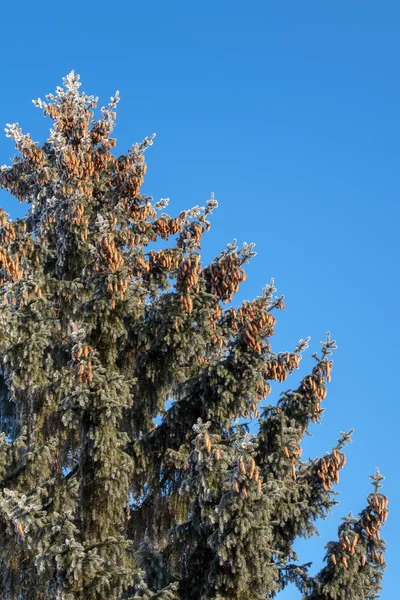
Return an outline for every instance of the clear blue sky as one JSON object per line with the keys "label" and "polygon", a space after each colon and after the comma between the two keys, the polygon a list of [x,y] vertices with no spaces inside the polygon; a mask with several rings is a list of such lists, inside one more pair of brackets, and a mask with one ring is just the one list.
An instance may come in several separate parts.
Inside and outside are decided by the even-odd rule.
{"label": "clear blue sky", "polygon": [[[1,68],[0,125],[16,121],[37,140],[44,141],[49,124],[30,101],[52,91],[72,68],[81,74],[84,91],[99,96],[103,105],[118,88],[121,96],[116,132],[120,153],[145,136],[157,132],[155,144],[148,152],[148,174],[143,191],[157,197],[171,197],[170,214],[206,201],[212,190],[220,203],[204,245],[206,259],[211,259],[232,239],[256,243],[258,254],[248,269],[248,278],[236,300],[255,297],[273,276],[279,292],[285,294],[287,308],[279,315],[274,350],[293,349],[300,337],[312,335],[311,348],[303,362],[305,370],[328,329],[338,343],[323,425],[313,428],[314,437],[306,442],[306,454],[313,457],[330,449],[342,430],[356,429],[340,485],[340,504],[321,528],[322,537],[298,544],[301,561],[314,560],[319,567],[325,543],[335,536],[341,515],[360,511],[370,490],[368,476],[378,464],[386,478],[385,487],[392,510],[383,534],[388,543],[386,575],[381,599],[390,600],[397,592],[396,556],[400,537],[398,444],[400,416],[397,386],[399,367],[399,248],[398,244],[400,131],[400,4],[394,1],[242,1],[210,0],[93,2],[72,0],[62,3],[4,2],[1,19]],[[0,203],[15,219],[26,210],[1,192]],[[0,164],[8,163],[15,150],[5,137],[0,143]],[[294,588],[279,596],[287,600],[300,598]],[[297,386],[298,373],[290,385]]]}

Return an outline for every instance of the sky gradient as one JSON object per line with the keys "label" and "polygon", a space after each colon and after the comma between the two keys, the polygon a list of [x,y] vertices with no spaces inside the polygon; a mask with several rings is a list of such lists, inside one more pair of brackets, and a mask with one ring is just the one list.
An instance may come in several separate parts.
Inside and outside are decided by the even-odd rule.
{"label": "sky gradient", "polygon": [[[279,293],[285,294],[286,310],[279,312],[273,351],[293,350],[300,338],[312,337],[302,368],[282,388],[294,387],[312,364],[311,356],[329,329],[338,345],[322,425],[312,427],[313,438],[306,439],[304,457],[314,457],[330,450],[343,430],[355,429],[338,489],[340,504],[320,527],[321,537],[297,543],[301,562],[314,561],[313,572],[321,566],[326,541],[335,538],[341,516],[361,511],[370,488],[368,477],[378,465],[384,475],[391,512],[382,533],[389,547],[382,600],[393,599],[397,590],[396,558],[400,536],[398,449],[400,414],[397,386],[399,369],[399,265],[400,51],[400,3],[392,1],[303,2],[287,1],[157,1],[108,3],[72,0],[59,6],[7,1],[2,8],[0,45],[2,58],[0,127],[16,122],[37,141],[45,141],[50,123],[30,101],[53,91],[73,68],[80,74],[85,92],[98,96],[101,107],[118,88],[121,97],[115,134],[118,140],[117,152],[123,154],[135,142],[156,131],[155,145],[147,151],[148,174],[142,191],[156,198],[170,197],[170,215],[197,204],[202,206],[213,191],[219,205],[212,218],[212,228],[204,240],[204,260],[211,260],[233,239],[256,243],[257,254],[247,269],[248,278],[234,300],[235,304],[260,294],[263,286],[273,277]],[[0,204],[14,219],[23,215],[27,208],[0,191]],[[7,164],[14,153],[13,144],[4,137],[0,142],[0,164]],[[301,596],[292,586],[278,598],[294,600]],[[282,390],[276,384],[270,397],[273,403]]]}

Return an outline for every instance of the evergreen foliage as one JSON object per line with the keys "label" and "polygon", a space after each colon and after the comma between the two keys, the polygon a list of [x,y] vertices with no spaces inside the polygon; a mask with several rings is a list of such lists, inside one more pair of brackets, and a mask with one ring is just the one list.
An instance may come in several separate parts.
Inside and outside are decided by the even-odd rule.
{"label": "evergreen foliage", "polygon": [[[331,355],[336,346],[328,335],[311,373],[304,376],[296,390],[283,393],[276,404],[259,407],[271,391],[271,381],[282,382],[297,369],[309,340],[301,341],[292,352],[273,353],[271,343],[277,312],[285,307],[272,281],[255,300],[226,307],[245,278],[244,266],[254,254],[253,246],[231,244],[210,264],[202,265],[200,252],[203,233],[210,228],[209,217],[218,204],[212,196],[205,206],[183,211],[173,218],[164,213],[168,201],[155,202],[139,192],[146,170],[144,155],[152,136],[117,158],[112,152],[117,142],[112,138],[118,94],[94,121],[97,99],[79,92],[79,77],[71,72],[54,94],[34,103],[54,122],[47,142],[40,147],[15,124],[6,127],[18,150],[11,166],[0,167],[0,187],[30,205],[26,217],[13,221],[0,212],[0,406],[1,410],[0,465],[0,597],[4,600],[120,600],[258,600],[275,597],[290,581],[296,583],[303,600],[369,600],[377,597],[385,564],[380,529],[387,516],[387,498],[380,491],[381,474],[376,473],[366,507],[356,519],[351,515],[339,526],[338,539],[327,544],[326,566],[313,578],[292,549],[296,538],[313,536],[316,520],[331,511],[350,433],[342,433],[335,448],[319,459],[302,461],[301,443],[311,424],[320,421],[332,366]],[[250,435],[248,420],[258,420],[259,429]]]}

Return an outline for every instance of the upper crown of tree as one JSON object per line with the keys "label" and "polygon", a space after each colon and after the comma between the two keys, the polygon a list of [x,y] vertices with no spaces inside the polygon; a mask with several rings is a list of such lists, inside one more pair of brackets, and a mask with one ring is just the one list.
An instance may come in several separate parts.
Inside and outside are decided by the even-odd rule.
{"label": "upper crown of tree", "polygon": [[271,343],[278,312],[285,306],[272,281],[256,299],[233,306],[232,298],[245,278],[245,264],[254,256],[253,243],[239,248],[234,240],[209,265],[201,262],[201,245],[217,203],[213,194],[204,207],[194,207],[171,217],[164,212],[168,200],[155,201],[140,192],[146,170],[144,152],[153,142],[153,135],[117,158],[113,134],[118,93],[94,120],[97,98],[80,93],[79,77],[72,71],[55,93],[34,102],[53,123],[48,140],[40,146],[15,123],[5,129],[19,151],[10,166],[0,167],[0,187],[30,206],[25,217],[14,221],[0,211],[0,484],[0,597],[5,600],[106,600],[152,598],[159,600],[259,600],[273,597],[292,581],[307,600],[365,600],[377,597],[385,564],[381,527],[387,516],[387,497],[380,492],[381,475],[376,473],[366,507],[356,519],[351,514],[339,527],[338,540],[327,544],[326,566],[314,577],[292,550],[296,538],[314,535],[316,520],[331,511],[350,433],[342,433],[335,447],[317,460],[301,460],[302,442],[311,424],[320,422],[332,368],[331,352],[337,347],[328,334],[311,372],[270,406],[264,403],[274,381],[283,382],[298,369],[309,338],[286,352],[273,352]]}

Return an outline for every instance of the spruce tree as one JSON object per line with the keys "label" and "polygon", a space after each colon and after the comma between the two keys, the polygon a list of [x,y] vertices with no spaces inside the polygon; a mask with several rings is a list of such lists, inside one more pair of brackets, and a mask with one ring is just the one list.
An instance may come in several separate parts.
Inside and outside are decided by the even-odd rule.
{"label": "spruce tree", "polygon": [[308,566],[300,564],[292,546],[297,538],[313,536],[317,519],[324,518],[336,502],[334,489],[345,462],[344,448],[352,433],[342,433],[335,448],[316,460],[301,460],[302,441],[311,424],[320,422],[336,343],[326,336],[311,372],[270,405],[265,403],[273,381],[284,382],[298,367],[309,340],[301,340],[292,351],[275,353],[271,344],[277,312],[284,308],[283,297],[277,296],[273,281],[253,300],[234,306],[233,297],[246,277],[244,267],[254,254],[253,245],[230,244],[210,264],[202,265],[200,247],[216,202],[212,195],[205,207],[196,207],[172,217],[165,213],[167,201],[154,202],[140,191],[146,169],[144,155],[152,136],[117,158],[113,133],[118,93],[94,120],[97,98],[80,93],[79,77],[71,72],[53,94],[34,102],[53,123],[48,140],[40,146],[15,123],[5,129],[18,151],[10,166],[0,167],[0,187],[30,206],[25,217],[14,221],[4,212],[0,212],[0,396],[1,416],[0,459],[0,596],[2,600],[115,600],[119,599],[196,600],[258,600],[275,597],[289,582],[295,583],[303,600],[365,600],[378,597],[385,561],[380,529],[387,516],[387,498],[380,491],[382,477],[377,471],[365,509],[356,517],[349,515],[339,527],[337,540],[328,543],[324,569],[311,577]]}

